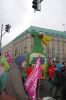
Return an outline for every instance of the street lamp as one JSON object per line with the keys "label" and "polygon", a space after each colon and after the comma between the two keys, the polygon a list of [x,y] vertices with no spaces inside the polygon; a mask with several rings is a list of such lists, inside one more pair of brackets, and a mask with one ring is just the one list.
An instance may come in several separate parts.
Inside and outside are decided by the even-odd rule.
{"label": "street lamp", "polygon": [[7,32],[10,32],[11,25],[9,24],[5,25],[5,30],[3,34],[3,24],[1,25],[1,29],[0,42],[0,56],[1,58],[2,50],[2,39],[3,35]]}
{"label": "street lamp", "polygon": [[64,33],[65,31],[65,24],[62,24],[64,29]]}

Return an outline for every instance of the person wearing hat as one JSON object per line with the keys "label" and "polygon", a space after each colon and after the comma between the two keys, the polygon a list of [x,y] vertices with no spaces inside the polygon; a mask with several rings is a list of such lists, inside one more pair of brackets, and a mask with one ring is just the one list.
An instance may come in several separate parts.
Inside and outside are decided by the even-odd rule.
{"label": "person wearing hat", "polygon": [[[5,90],[8,95],[12,97],[15,97],[16,99],[17,100],[28,100],[28,98],[26,94],[23,86],[22,77],[22,69],[25,65],[25,58],[22,56],[17,56],[15,60],[16,61],[13,61],[10,65],[9,71],[7,77],[5,85]],[[9,98],[9,100],[10,100],[10,99]]]}

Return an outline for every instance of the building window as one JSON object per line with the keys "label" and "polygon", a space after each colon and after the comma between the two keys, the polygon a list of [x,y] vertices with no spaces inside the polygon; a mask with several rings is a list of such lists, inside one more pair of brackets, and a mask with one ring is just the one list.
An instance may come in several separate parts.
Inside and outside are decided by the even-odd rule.
{"label": "building window", "polygon": [[18,47],[16,47],[15,50],[15,56],[18,55]]}

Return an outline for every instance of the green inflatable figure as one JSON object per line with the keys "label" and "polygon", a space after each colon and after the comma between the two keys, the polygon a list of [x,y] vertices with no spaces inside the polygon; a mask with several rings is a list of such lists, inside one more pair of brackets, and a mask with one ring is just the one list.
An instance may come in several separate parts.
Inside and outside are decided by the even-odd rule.
{"label": "green inflatable figure", "polygon": [[32,52],[38,52],[36,53],[40,52],[38,53],[44,53],[44,49],[42,45],[41,40],[39,37],[37,32],[34,32],[30,35],[33,37],[33,41]]}
{"label": "green inflatable figure", "polygon": [[39,37],[39,33],[35,32],[34,31],[31,35],[33,39],[32,44],[32,50],[27,56],[27,66],[30,64],[35,65],[37,57],[38,57],[38,53],[40,53],[41,61],[42,72],[42,76],[45,77],[47,76],[47,56],[44,50],[41,39]]}

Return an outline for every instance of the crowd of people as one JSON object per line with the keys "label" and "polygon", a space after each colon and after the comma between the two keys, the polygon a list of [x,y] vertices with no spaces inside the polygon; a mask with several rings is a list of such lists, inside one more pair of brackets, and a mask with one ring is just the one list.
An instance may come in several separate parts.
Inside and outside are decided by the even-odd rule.
{"label": "crowd of people", "polygon": [[64,62],[60,63],[60,61],[56,61],[58,62],[52,62],[48,65],[47,74],[48,72],[49,81],[51,84],[50,92],[51,91],[52,92],[52,96],[57,100],[59,99],[57,98],[61,98],[58,100],[66,100],[66,66]]}
{"label": "crowd of people", "polygon": [[[23,59],[19,61],[15,59],[14,58],[14,62],[13,59],[9,65],[9,69],[8,72],[4,72],[3,67],[2,63],[1,65],[0,63],[0,100],[29,100],[29,98],[28,94],[25,89],[24,86],[24,84],[25,80],[23,76],[22,77],[22,72],[25,71],[26,75],[25,79],[26,77],[27,78],[29,76],[33,69],[33,65],[32,64],[28,64],[30,65],[26,68],[26,66],[25,68],[26,62],[24,57],[21,58]],[[48,79],[51,84],[50,91],[52,93],[52,97],[56,99],[57,100],[58,96],[60,97],[60,100],[66,100],[66,66],[64,62],[60,63],[60,61],[54,62],[53,60],[52,62],[48,64],[47,73]]]}
{"label": "crowd of people", "polygon": [[[26,90],[25,89],[24,85],[25,79],[29,76],[32,71],[34,67],[32,64],[30,64],[26,67],[25,68],[26,64],[26,61],[24,56],[17,56],[16,58],[12,60],[9,64],[9,69],[6,73],[4,70],[2,64],[0,64],[0,100],[31,100],[28,98],[30,98]],[[26,76],[23,75],[23,72],[27,73],[26,74]]]}

